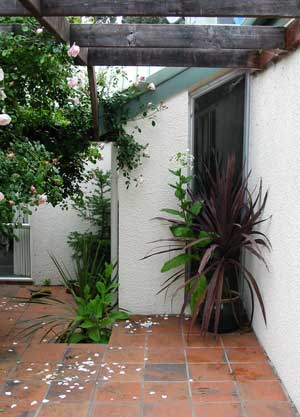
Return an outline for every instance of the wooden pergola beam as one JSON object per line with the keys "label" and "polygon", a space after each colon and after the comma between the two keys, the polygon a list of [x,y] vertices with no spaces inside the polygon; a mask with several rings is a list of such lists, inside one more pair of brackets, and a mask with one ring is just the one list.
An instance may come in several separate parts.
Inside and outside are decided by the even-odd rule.
{"label": "wooden pergola beam", "polygon": [[[296,0],[104,0],[41,0],[41,14],[48,16],[92,16],[96,15],[115,16],[186,16],[199,17],[203,16],[210,17],[237,17],[235,16],[274,18],[283,17],[300,17],[300,3]],[[0,0],[0,16],[21,16],[28,15],[27,9],[22,7],[22,1],[12,0]]]}
{"label": "wooden pergola beam", "polygon": [[0,0],[0,16],[28,16],[32,14],[17,0]]}
{"label": "wooden pergola beam", "polygon": [[[222,16],[229,17],[241,16],[248,17],[263,17],[267,18],[286,17],[300,17],[300,5],[298,1],[294,0],[104,0],[42,0],[42,14],[49,16],[91,16],[96,15],[119,16],[190,16],[195,17],[199,16],[216,17]],[[24,15],[25,12],[15,0],[0,0],[0,14],[11,15]]]}
{"label": "wooden pergola beam", "polygon": [[140,65],[180,67],[204,67],[239,68],[258,69],[258,53],[245,50],[222,50],[218,51],[212,50],[176,48],[136,48],[132,49],[124,48],[89,48],[88,59],[88,64],[98,66],[131,66]]}
{"label": "wooden pergola beam", "polygon": [[71,42],[76,41],[77,44],[84,47],[99,47],[146,48],[176,48],[221,49],[256,49],[285,48],[285,29],[281,27],[253,26],[215,25],[206,26],[198,25],[160,25],[138,24],[121,25],[115,24],[98,24],[94,25],[84,24],[73,24],[71,27]]}
{"label": "wooden pergola beam", "polygon": [[[20,0],[20,2],[31,14],[37,18],[41,25],[46,27],[60,42],[66,43],[70,43],[70,24],[68,20],[64,17],[59,16],[55,17],[43,16],[42,13],[42,0]],[[91,89],[90,93],[91,97],[91,103],[93,119],[93,124],[94,136],[96,140],[99,138],[99,125],[98,104],[97,93],[94,91],[96,87],[96,81],[95,72],[93,68],[88,68],[89,86],[90,84]],[[82,48],[76,60],[77,63],[83,65],[87,65],[88,55],[88,48]]]}

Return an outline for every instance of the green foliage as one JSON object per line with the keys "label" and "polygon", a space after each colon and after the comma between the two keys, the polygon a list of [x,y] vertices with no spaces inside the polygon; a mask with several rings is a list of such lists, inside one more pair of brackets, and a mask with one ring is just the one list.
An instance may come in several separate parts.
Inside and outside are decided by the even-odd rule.
{"label": "green foliage", "polygon": [[[175,221],[171,220],[171,224],[169,228],[175,241],[178,239],[190,241],[194,242],[192,246],[187,253],[176,256],[167,261],[162,267],[161,272],[167,272],[180,266],[187,266],[192,261],[199,261],[199,256],[197,253],[197,248],[208,246],[214,239],[214,235],[210,233],[203,231],[197,222],[197,218],[200,214],[203,207],[203,202],[197,199],[195,200],[191,199],[188,187],[189,182],[192,180],[192,176],[186,176],[183,171],[183,170],[186,165],[184,162],[183,166],[175,170],[169,170],[176,178],[175,184],[170,184],[170,187],[174,189],[174,194],[178,201],[178,208],[176,209],[165,208],[161,210],[168,214],[179,218],[180,219]],[[177,154],[177,156],[183,163],[183,154]],[[182,251],[182,246],[177,249]]]}
{"label": "green foliage", "polygon": [[53,154],[46,150],[44,146],[37,142],[30,142],[24,138],[24,141],[19,141],[12,143],[6,150],[0,150],[0,179],[2,198],[0,202],[0,232],[5,235],[13,233],[13,222],[15,227],[22,222],[23,216],[31,214],[31,207],[36,207],[44,202],[40,199],[47,198],[54,206],[62,201],[63,197],[62,190],[63,182],[58,161],[53,158]]}
{"label": "green foliage", "polygon": [[47,278],[45,279],[44,280],[42,284],[44,286],[48,286],[46,287],[51,286],[51,279]]}
{"label": "green foliage", "polygon": [[93,244],[88,240],[84,240],[81,249],[80,257],[79,255],[75,257],[75,274],[70,273],[66,267],[62,264],[60,264],[56,257],[52,253],[50,256],[56,267],[59,273],[63,283],[71,293],[82,297],[86,286],[89,287],[91,296],[94,296],[97,292],[96,285],[99,281],[106,282],[113,274],[114,269],[112,265],[107,263],[104,256],[101,252],[102,248],[101,241],[98,241],[98,244],[96,248],[96,252],[94,252],[95,248]]}
{"label": "green foliage", "polygon": [[[128,104],[131,100],[136,99],[148,89],[148,85],[143,79],[136,82],[126,89],[120,91],[120,86],[124,82],[128,82],[128,77],[125,71],[121,68],[117,68],[113,71],[107,70],[100,73],[98,82],[100,89],[99,88],[100,101],[103,115],[105,133],[104,140],[114,142],[117,148],[117,167],[122,173],[125,178],[125,183],[128,189],[132,180],[131,176],[133,171],[142,164],[142,157],[148,157],[146,150],[149,144],[144,145],[140,144],[135,138],[137,134],[142,132],[139,126],[135,125],[132,132],[128,132],[127,125],[129,121],[134,121],[138,122],[139,119],[147,119],[154,128],[155,124],[155,116],[157,112],[165,108],[162,103],[156,106],[151,103],[145,106],[140,105],[140,118],[133,120],[129,110]],[[138,184],[137,178],[132,179]]]}
{"label": "green foliage", "polygon": [[[28,140],[32,142],[39,142],[60,161],[60,172],[63,179],[61,190],[64,198],[80,195],[80,184],[84,178],[86,158],[94,160],[98,157],[96,149],[90,149],[90,143],[93,138],[90,102],[86,75],[74,67],[72,59],[67,55],[67,46],[59,43],[45,30],[41,33],[37,33],[39,25],[34,18],[0,18],[0,23],[22,23],[22,29],[21,33],[1,33],[0,40],[0,65],[5,73],[4,86],[7,98],[0,102],[0,110],[5,111],[12,119],[11,124],[0,129],[0,145],[3,150],[8,149],[12,143]],[[79,84],[77,88],[69,88],[68,80],[75,77],[79,78]]]}
{"label": "green foliage", "polygon": [[92,231],[89,231],[82,233],[76,231],[71,233],[69,236],[68,242],[73,251],[73,256],[75,260],[81,260],[87,244],[89,247],[89,255],[93,260],[97,252],[100,264],[103,259],[108,262],[110,258],[110,182],[110,172],[107,172],[98,169],[91,171],[89,178],[93,179],[92,184],[94,187],[92,192],[83,196],[75,201],[74,206],[80,216],[92,226]]}
{"label": "green foliage", "polygon": [[114,292],[118,289],[118,284],[114,283],[109,284],[100,281],[96,283],[97,295],[93,297],[91,295],[89,286],[85,286],[83,297],[76,297],[75,299],[77,306],[74,322],[70,328],[71,332],[67,331],[62,340],[69,343],[76,343],[84,341],[91,341],[95,343],[107,343],[110,335],[110,329],[117,320],[124,320],[128,318],[128,314],[124,311],[112,310],[111,306],[112,306],[114,299]]}

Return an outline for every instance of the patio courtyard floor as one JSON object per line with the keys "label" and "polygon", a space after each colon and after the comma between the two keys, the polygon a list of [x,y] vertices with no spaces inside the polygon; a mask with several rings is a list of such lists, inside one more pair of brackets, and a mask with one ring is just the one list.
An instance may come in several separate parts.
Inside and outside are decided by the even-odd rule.
{"label": "patio courtyard floor", "polygon": [[[188,319],[182,321],[176,316],[136,316],[115,326],[108,346],[87,344],[71,345],[51,343],[47,340],[39,341],[41,334],[23,340],[18,332],[24,327],[22,320],[45,314],[47,306],[27,305],[13,301],[9,297],[23,294],[28,290],[15,286],[1,285],[0,292],[0,416],[11,417],[202,417],[289,417],[297,415],[286,395],[268,359],[253,333],[239,333],[223,335],[216,339],[210,336],[203,340],[199,335],[199,329],[195,327],[188,343],[187,338]],[[64,289],[51,288],[55,296],[68,297]]]}

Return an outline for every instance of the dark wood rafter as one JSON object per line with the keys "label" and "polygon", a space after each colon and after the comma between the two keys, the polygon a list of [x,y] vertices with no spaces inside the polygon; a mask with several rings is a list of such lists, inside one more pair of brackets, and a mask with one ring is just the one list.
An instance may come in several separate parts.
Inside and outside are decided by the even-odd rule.
{"label": "dark wood rafter", "polygon": [[[228,17],[242,16],[247,17],[263,17],[267,18],[288,17],[300,17],[300,3],[296,0],[104,0],[43,0],[41,3],[41,11],[43,15],[50,16],[91,16],[96,15],[119,16],[190,16],[195,17],[199,16],[212,17],[217,17],[221,16]],[[19,2],[12,0],[0,0],[0,14],[15,15],[26,14],[26,10],[20,8]]]}
{"label": "dark wood rafter", "polygon": [[205,25],[166,25],[132,24],[126,25],[106,24],[86,25],[73,24],[71,27],[71,41],[76,41],[80,46],[89,47],[156,48],[187,48],[210,49],[256,49],[285,48],[285,29],[280,27],[255,26]]}
{"label": "dark wood rafter", "polygon": [[260,53],[259,60],[259,68],[262,69],[266,68],[269,64],[277,62],[281,59],[288,54],[288,52],[293,50],[300,46],[300,21],[297,19],[293,19],[285,29],[285,49],[275,49],[265,50]]}
{"label": "dark wood rafter", "polygon": [[[20,0],[20,2],[31,14],[37,18],[41,25],[48,29],[54,35],[58,41],[66,43],[70,43],[70,24],[68,20],[64,17],[59,16],[55,17],[44,16],[42,15],[41,0]],[[94,138],[97,140],[99,136],[99,127],[98,104],[97,94],[91,90],[91,104],[92,108],[93,120]],[[76,62],[81,65],[87,65],[88,55],[88,48],[82,48],[79,55],[76,58]],[[90,86],[96,86],[96,80],[95,73],[94,69],[88,68],[88,72],[89,82]]]}
{"label": "dark wood rafter", "polygon": [[124,48],[89,48],[88,61],[89,65],[109,66],[120,65],[124,66],[145,65],[161,66],[180,67],[212,67],[247,68],[258,69],[258,53],[245,50],[219,50],[221,51],[210,50],[178,48],[136,48],[132,49]]}
{"label": "dark wood rafter", "polygon": [[27,16],[31,15],[31,12],[24,7],[18,0],[0,0],[0,16]]}

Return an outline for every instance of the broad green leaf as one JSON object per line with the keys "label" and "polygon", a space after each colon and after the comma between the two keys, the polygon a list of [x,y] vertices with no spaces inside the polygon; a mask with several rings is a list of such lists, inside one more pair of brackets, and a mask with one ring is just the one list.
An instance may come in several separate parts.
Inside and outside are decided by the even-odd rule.
{"label": "broad green leaf", "polygon": [[84,321],[80,324],[81,329],[82,328],[87,329],[91,328],[96,324],[90,320],[86,320]]}
{"label": "broad green leaf", "polygon": [[170,229],[173,235],[173,236],[178,237],[193,237],[193,232],[191,228],[187,226],[171,226]]}
{"label": "broad green leaf", "polygon": [[192,314],[193,313],[195,309],[197,303],[203,295],[207,287],[207,280],[205,276],[202,276],[197,284],[190,301],[190,306]]}
{"label": "broad green leaf", "polygon": [[112,311],[110,315],[110,319],[111,318],[115,321],[120,320],[124,320],[128,319],[129,316],[127,312],[121,311]]}
{"label": "broad green leaf", "polygon": [[88,337],[95,342],[99,342],[100,340],[100,335],[99,328],[97,327],[95,327],[88,330]]}
{"label": "broad green leaf", "polygon": [[164,208],[165,209],[163,209],[160,211],[165,212],[171,215],[178,216],[182,218],[184,218],[184,214],[181,212],[177,210]]}
{"label": "broad green leaf", "polygon": [[199,215],[200,211],[201,213],[202,206],[203,206],[201,201],[197,201],[191,206],[190,211],[195,215]]}
{"label": "broad green leaf", "polygon": [[188,254],[181,254],[171,259],[166,262],[165,263],[161,269],[161,271],[162,273],[167,272],[172,269],[176,268],[185,264],[193,258],[192,255]]}
{"label": "broad green leaf", "polygon": [[74,335],[73,333],[69,339],[69,343],[74,343],[74,344],[78,343],[86,338],[85,337],[83,334],[78,333],[74,333]]}
{"label": "broad green leaf", "polygon": [[204,240],[200,242],[196,245],[194,246],[202,248],[205,247],[206,247],[211,244],[214,240],[214,237],[212,233],[208,233],[204,231],[201,231],[199,235],[199,239],[203,239]]}

